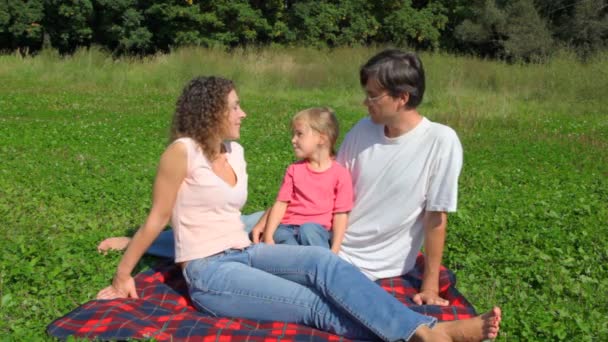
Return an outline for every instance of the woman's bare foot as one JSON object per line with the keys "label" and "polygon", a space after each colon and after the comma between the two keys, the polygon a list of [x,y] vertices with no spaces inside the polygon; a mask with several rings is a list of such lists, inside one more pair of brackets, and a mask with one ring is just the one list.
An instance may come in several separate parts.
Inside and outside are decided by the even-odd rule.
{"label": "woman's bare foot", "polygon": [[105,253],[109,250],[122,250],[126,249],[128,245],[132,238],[126,237],[112,237],[103,240],[97,247],[98,252]]}
{"label": "woman's bare foot", "polygon": [[501,318],[501,311],[499,307],[495,307],[491,310],[483,314],[470,319],[437,323],[433,329],[422,327],[416,331],[415,335],[410,339],[413,341],[444,341],[467,342],[482,341],[488,339],[495,339],[498,335]]}

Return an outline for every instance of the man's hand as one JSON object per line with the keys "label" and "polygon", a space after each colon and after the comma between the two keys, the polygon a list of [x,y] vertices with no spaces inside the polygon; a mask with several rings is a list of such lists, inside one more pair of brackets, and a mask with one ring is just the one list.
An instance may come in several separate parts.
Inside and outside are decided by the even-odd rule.
{"label": "man's hand", "polygon": [[440,297],[436,291],[428,290],[424,290],[414,295],[413,300],[415,304],[420,305],[432,305],[445,306],[449,305],[449,301]]}

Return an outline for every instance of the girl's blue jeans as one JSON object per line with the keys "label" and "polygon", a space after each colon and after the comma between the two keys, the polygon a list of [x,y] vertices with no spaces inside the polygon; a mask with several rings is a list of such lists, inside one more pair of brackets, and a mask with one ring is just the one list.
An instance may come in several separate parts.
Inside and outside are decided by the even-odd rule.
{"label": "girl's blue jeans", "polygon": [[352,339],[365,340],[381,339],[387,341],[408,340],[420,325],[434,326],[436,319],[416,313],[405,306],[379,286],[368,279],[354,266],[341,259],[327,249],[313,246],[267,245],[258,243],[243,250],[228,250],[208,257],[189,261],[183,272],[193,301],[199,310],[216,316],[239,317],[256,320],[284,321],[308,325]]}
{"label": "girl's blue jeans", "polygon": [[275,243],[280,244],[311,246],[317,246],[326,248],[330,248],[331,242],[332,234],[320,224],[312,222],[308,222],[301,225],[292,225],[280,224],[275,232],[273,236]]}

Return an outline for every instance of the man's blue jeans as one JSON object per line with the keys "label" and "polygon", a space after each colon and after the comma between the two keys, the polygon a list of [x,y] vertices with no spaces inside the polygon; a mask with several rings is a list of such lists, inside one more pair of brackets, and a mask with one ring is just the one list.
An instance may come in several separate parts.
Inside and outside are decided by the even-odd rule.
{"label": "man's blue jeans", "polygon": [[214,316],[225,317],[238,317],[256,320],[283,321],[308,325],[352,339],[365,340],[381,339],[387,341],[408,340],[420,325],[433,326],[436,318],[421,315],[411,310],[366,277],[355,267],[343,260],[327,249],[313,246],[305,247],[297,246],[256,244],[241,250],[232,249],[204,258],[189,261],[183,272],[187,283],[192,301],[198,309]]}
{"label": "man's blue jeans", "polygon": [[301,225],[292,225],[280,224],[274,234],[273,239],[276,244],[301,245],[304,246],[317,246],[326,248],[330,248],[331,238],[331,233],[320,224],[312,222],[308,222]]}

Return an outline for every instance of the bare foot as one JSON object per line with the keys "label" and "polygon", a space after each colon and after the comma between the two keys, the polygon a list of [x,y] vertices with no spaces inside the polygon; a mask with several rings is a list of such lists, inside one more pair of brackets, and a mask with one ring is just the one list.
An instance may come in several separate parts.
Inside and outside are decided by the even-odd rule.
{"label": "bare foot", "polygon": [[125,250],[132,238],[126,237],[112,237],[106,239],[99,243],[97,247],[98,252],[106,254],[108,250]]}
{"label": "bare foot", "polygon": [[501,317],[501,311],[499,307],[495,307],[486,313],[467,320],[463,320],[444,322],[439,322],[432,330],[425,327],[420,327],[412,338],[412,341],[444,341],[469,342],[482,341],[488,339],[495,339],[498,334]]}

